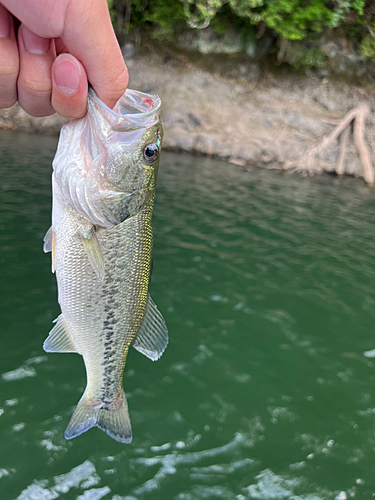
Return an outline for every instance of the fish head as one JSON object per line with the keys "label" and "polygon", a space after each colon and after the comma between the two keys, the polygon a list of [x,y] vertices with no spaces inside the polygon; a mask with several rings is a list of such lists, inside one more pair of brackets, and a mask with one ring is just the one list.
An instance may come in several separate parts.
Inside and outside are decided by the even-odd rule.
{"label": "fish head", "polygon": [[88,112],[84,118],[70,122],[64,126],[61,132],[58,149],[53,163],[55,182],[65,203],[75,210],[93,224],[105,227],[120,223],[131,215],[153,203],[156,185],[163,131],[159,116],[161,104],[160,97],[128,89],[112,109],[108,108],[91,89],[88,98]]}
{"label": "fish head", "polygon": [[94,201],[95,205],[110,222],[114,224],[121,222],[134,213],[153,203],[155,192],[161,146],[163,137],[163,131],[159,116],[161,102],[159,96],[153,96],[130,90],[120,99],[110,114],[111,121],[109,132],[107,128],[105,161],[101,161],[101,167],[98,172],[102,196]]}

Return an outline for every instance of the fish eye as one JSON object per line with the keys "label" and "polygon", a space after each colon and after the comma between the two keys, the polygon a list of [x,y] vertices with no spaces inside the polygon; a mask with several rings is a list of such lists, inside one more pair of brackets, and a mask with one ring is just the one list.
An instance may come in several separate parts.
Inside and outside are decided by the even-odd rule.
{"label": "fish eye", "polygon": [[143,155],[145,159],[148,163],[152,163],[153,162],[158,158],[159,152],[159,148],[157,144],[153,143],[145,146],[143,150]]}

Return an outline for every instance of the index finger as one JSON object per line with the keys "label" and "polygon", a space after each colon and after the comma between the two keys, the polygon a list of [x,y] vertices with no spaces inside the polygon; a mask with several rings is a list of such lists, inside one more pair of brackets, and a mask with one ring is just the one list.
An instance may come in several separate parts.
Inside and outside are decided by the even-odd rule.
{"label": "index finger", "polygon": [[77,58],[84,66],[90,83],[98,95],[109,107],[113,107],[125,91],[128,83],[128,75],[125,63],[112,26],[106,0],[0,0],[6,8],[32,31],[41,37],[56,38],[61,38],[69,52]]}

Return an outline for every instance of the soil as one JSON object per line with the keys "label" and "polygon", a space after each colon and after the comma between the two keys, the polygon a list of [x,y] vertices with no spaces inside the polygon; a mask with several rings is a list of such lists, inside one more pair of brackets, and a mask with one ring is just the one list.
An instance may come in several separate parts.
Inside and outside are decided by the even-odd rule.
{"label": "soil", "polygon": [[[218,157],[240,166],[253,165],[270,168],[281,168],[300,159],[308,149],[318,144],[350,109],[362,102],[366,102],[371,111],[366,123],[365,139],[370,151],[371,161],[375,166],[375,87],[371,85],[360,87],[344,82],[321,77],[311,72],[301,74],[281,69],[271,70],[259,63],[236,63],[236,72],[231,63],[219,58],[217,65],[209,59],[194,61],[187,55],[166,49],[162,51],[146,50],[139,54],[127,47],[126,52],[130,78],[129,87],[146,92],[160,95],[163,103],[162,119],[165,133],[163,149]],[[57,134],[65,120],[57,115],[45,118],[33,118],[24,113],[17,105],[7,110],[0,110],[0,128],[53,134]],[[344,168],[346,174],[363,177],[362,167],[351,140]],[[321,171],[334,172],[339,152],[338,145],[333,144],[321,154]]]}

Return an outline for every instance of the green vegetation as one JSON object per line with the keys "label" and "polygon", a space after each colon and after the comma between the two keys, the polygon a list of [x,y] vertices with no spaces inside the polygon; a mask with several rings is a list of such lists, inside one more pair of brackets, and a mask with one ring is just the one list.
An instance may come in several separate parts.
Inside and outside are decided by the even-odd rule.
{"label": "green vegetation", "polygon": [[286,45],[285,49],[282,55],[282,61],[286,62],[295,67],[296,68],[316,68],[320,69],[324,68],[327,56],[322,50],[316,47],[312,48],[307,47],[302,43],[298,41],[289,41]]}
{"label": "green vegetation", "polygon": [[[338,29],[349,37],[354,38],[360,47],[363,56],[375,58],[375,15],[373,0],[108,0],[115,27],[120,35],[138,27],[148,30],[153,37],[172,40],[181,29],[189,29],[204,28],[211,24],[217,33],[223,33],[229,22],[243,33],[258,30],[258,39],[266,30],[273,35],[280,45],[280,40],[308,41],[322,35],[327,37],[334,36],[334,30]],[[322,53],[313,48],[308,55],[308,59],[304,62],[305,55],[301,58],[300,63],[310,65],[317,61],[319,66],[323,65]]]}
{"label": "green vegetation", "polygon": [[360,46],[361,54],[366,57],[375,58],[375,2],[373,7],[374,13],[374,18],[367,26],[367,36],[363,36]]}
{"label": "green vegetation", "polygon": [[362,55],[366,57],[375,58],[375,37],[365,37],[362,41],[360,48],[361,50]]}

